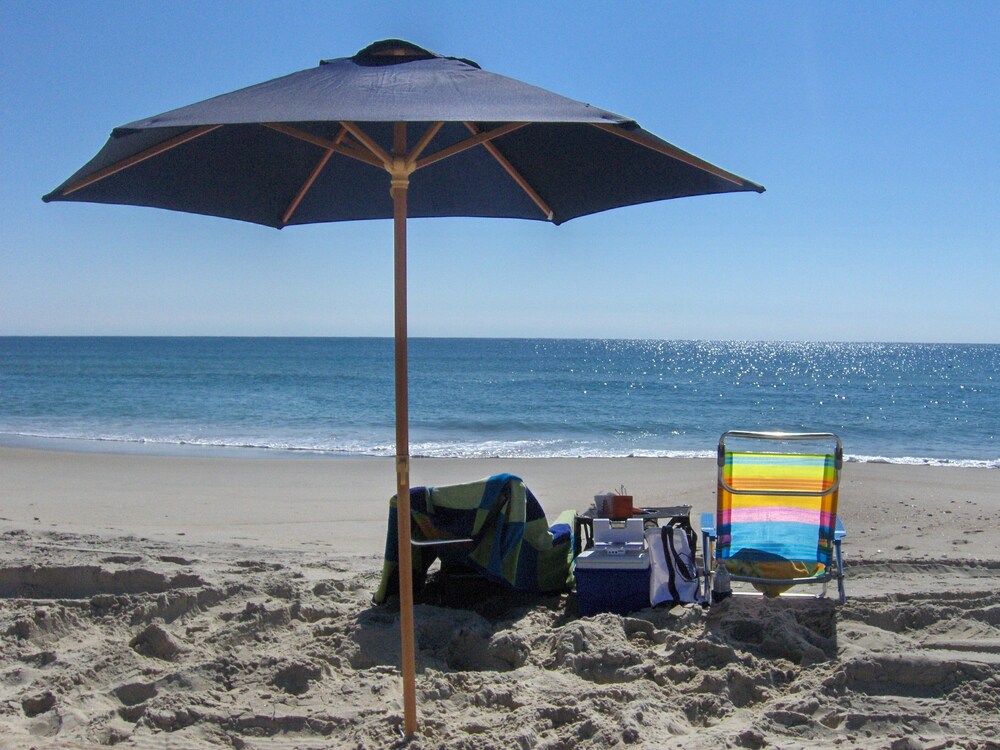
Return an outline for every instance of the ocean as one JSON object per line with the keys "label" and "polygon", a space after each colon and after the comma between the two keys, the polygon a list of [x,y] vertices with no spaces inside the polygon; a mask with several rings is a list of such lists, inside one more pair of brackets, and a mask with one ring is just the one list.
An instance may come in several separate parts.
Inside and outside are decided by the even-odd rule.
{"label": "ocean", "polygon": [[[849,460],[1000,468],[1000,345],[517,339],[417,339],[410,340],[411,454],[432,457],[712,456],[720,433],[732,429],[836,432],[841,436]],[[0,337],[0,443],[149,451],[192,450],[211,455],[264,450],[268,455],[383,456],[394,454],[393,343],[388,338],[94,338]]]}

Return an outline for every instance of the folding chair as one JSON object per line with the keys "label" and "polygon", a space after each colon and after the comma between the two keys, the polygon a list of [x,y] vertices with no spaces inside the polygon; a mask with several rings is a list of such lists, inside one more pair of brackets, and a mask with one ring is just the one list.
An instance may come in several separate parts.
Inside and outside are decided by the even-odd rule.
{"label": "folding chair", "polygon": [[[471,575],[492,581],[509,590],[525,593],[546,593],[567,590],[573,583],[572,565],[574,548],[574,511],[564,511],[550,527],[538,501],[519,477],[501,473],[479,481],[456,485],[411,488],[411,542],[413,549],[414,592],[421,592],[430,566],[439,558],[443,572],[459,578]],[[397,527],[397,504],[395,496],[390,505],[382,579],[373,600],[377,605],[398,592]]]}
{"label": "folding chair", "polygon": [[[718,485],[716,514],[702,514],[704,593],[709,598],[713,577],[720,567],[725,569],[731,580],[749,583],[767,596],[779,596],[792,587],[804,584],[823,584],[821,596],[825,596],[828,582],[836,578],[840,604],[846,601],[841,543],[847,532],[836,514],[843,454],[840,438],[832,433],[797,433],[730,431],[721,435],[718,447]],[[836,446],[832,453],[765,452],[734,451],[727,448],[726,439],[780,442],[831,442]]]}

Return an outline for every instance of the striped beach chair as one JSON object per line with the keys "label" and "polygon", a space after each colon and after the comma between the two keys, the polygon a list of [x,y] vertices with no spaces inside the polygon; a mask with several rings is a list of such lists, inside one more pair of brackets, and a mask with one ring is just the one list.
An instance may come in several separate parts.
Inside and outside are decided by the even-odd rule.
{"label": "striped beach chair", "polygon": [[[778,596],[795,586],[803,584],[823,584],[821,596],[825,596],[828,582],[836,578],[840,603],[846,601],[841,543],[846,533],[837,512],[840,477],[843,460],[841,440],[832,433],[780,433],[729,431],[721,436],[718,448],[718,485],[716,514],[702,514],[703,551],[705,596],[709,597],[713,578],[722,566],[731,580],[749,583],[767,596]],[[832,443],[835,447],[832,453],[767,452],[736,451],[726,448],[726,438],[743,443],[749,439],[784,443],[806,441],[813,444]]]}

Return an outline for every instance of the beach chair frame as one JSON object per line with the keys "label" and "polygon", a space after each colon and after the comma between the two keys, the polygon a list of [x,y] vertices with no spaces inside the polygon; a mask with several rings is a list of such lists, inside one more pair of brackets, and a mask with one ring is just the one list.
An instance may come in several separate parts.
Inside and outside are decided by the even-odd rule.
{"label": "beach chair frame", "polygon": [[[843,451],[841,439],[833,433],[801,433],[731,430],[722,434],[718,443],[717,462],[718,501],[716,513],[702,513],[701,522],[703,546],[704,596],[709,600],[715,568],[723,561],[716,559],[715,552],[717,536],[717,514],[722,510],[723,490],[733,495],[778,496],[795,497],[823,497],[839,491],[843,461]],[[758,440],[781,442],[810,441],[833,441],[836,447],[833,454],[834,478],[832,485],[822,491],[805,491],[754,489],[750,490],[734,488],[727,483],[724,472],[729,451],[726,447],[726,438]],[[754,584],[781,586],[794,586],[808,584],[819,584],[823,587],[819,597],[825,597],[829,582],[836,578],[838,587],[838,600],[842,605],[846,600],[841,542],[847,534],[838,514],[835,520],[831,563],[820,576],[778,579],[757,577],[730,573],[730,580]],[[796,592],[783,592],[781,596],[789,597],[814,595]],[[788,453],[789,457],[801,454]],[[755,592],[732,592],[738,594]]]}

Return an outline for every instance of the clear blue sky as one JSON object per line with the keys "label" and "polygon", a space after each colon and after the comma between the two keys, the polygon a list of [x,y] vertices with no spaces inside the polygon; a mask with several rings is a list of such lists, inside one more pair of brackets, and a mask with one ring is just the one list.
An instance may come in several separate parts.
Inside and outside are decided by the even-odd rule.
{"label": "clear blue sky", "polygon": [[41,198],[100,149],[112,127],[356,52],[374,40],[398,36],[444,54],[473,58],[483,67],[634,118],[660,137],[767,187],[768,192],[682,199],[598,214],[557,226],[508,220],[428,219],[410,221],[410,335],[1000,342],[1000,2],[814,2],[726,3],[608,2],[59,2],[0,0],[0,334],[391,335],[391,222],[381,221],[271,229],[226,220],[131,207],[41,202]]}

